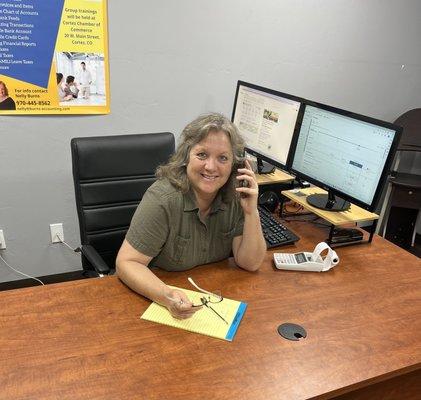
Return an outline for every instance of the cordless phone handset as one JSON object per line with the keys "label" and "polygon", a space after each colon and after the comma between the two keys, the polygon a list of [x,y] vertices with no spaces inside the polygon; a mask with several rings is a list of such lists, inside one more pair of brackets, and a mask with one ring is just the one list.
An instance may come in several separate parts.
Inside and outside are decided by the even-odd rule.
{"label": "cordless phone handset", "polygon": [[[238,172],[238,169],[242,168],[246,168],[245,161],[246,160],[245,155],[245,154],[244,150],[240,157],[237,164],[237,173],[240,174],[242,174]],[[238,186],[241,187],[248,187],[249,185],[247,180],[241,179],[243,180],[239,180]],[[244,198],[245,197],[247,197],[247,194],[243,193],[240,193],[240,196]]]}

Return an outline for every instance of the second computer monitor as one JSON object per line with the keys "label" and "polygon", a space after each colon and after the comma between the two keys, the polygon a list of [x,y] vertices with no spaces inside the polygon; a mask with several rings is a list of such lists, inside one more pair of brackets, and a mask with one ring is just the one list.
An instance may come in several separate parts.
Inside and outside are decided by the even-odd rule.
{"label": "second computer monitor", "polygon": [[233,111],[232,120],[236,125],[246,142],[246,150],[257,157],[259,165],[259,173],[269,172],[262,169],[262,160],[280,168],[284,168],[288,166],[290,148],[298,115],[302,104],[299,98],[242,81],[238,81]]}
{"label": "second computer monitor", "polygon": [[292,150],[291,171],[299,177],[305,179],[328,191],[327,195],[315,194],[307,197],[308,203],[318,208],[341,211],[349,208],[349,201],[371,211],[375,209],[378,200],[393,159],[402,129],[395,125],[382,121],[317,103],[307,102],[302,118],[299,122],[298,136],[295,146]]}

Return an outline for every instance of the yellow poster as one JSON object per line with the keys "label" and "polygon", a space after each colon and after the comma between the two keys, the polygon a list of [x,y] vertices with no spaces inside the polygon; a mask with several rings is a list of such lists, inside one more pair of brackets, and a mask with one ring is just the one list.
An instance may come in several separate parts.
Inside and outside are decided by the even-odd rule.
{"label": "yellow poster", "polygon": [[108,53],[107,12],[106,0],[0,0],[0,114],[14,115],[19,114],[105,114],[110,112],[110,99]]}

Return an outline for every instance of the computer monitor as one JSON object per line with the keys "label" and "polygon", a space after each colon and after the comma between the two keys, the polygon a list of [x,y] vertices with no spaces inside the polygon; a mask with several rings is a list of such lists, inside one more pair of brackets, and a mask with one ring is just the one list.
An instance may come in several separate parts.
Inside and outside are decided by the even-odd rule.
{"label": "computer monitor", "polygon": [[[238,81],[233,109],[232,120],[239,130],[246,142],[246,151],[257,158],[259,173],[267,173],[273,171],[274,166],[285,169],[288,165],[290,147],[297,119],[302,102],[300,98],[245,82]],[[273,165],[263,166],[263,160]]]}
{"label": "computer monitor", "polygon": [[349,201],[370,211],[374,210],[376,206],[392,162],[401,133],[403,128],[386,122],[317,103],[306,101],[304,111],[298,125],[297,133],[291,151],[291,172],[297,176],[327,190],[328,194],[315,194],[307,197],[307,202],[318,208],[334,211],[341,211],[349,208]]}

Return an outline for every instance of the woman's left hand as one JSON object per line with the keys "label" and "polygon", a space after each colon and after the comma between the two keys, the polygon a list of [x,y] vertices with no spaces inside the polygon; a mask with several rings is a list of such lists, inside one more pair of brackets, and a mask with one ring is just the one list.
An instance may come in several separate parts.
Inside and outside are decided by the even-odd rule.
{"label": "woman's left hand", "polygon": [[[258,190],[258,186],[255,175],[252,169],[248,160],[245,160],[245,167],[237,169],[239,174],[236,178],[240,186],[236,188],[236,192],[240,194],[240,203],[242,207],[245,214],[250,214],[257,211]],[[246,181],[247,186],[241,186],[239,182]]]}

